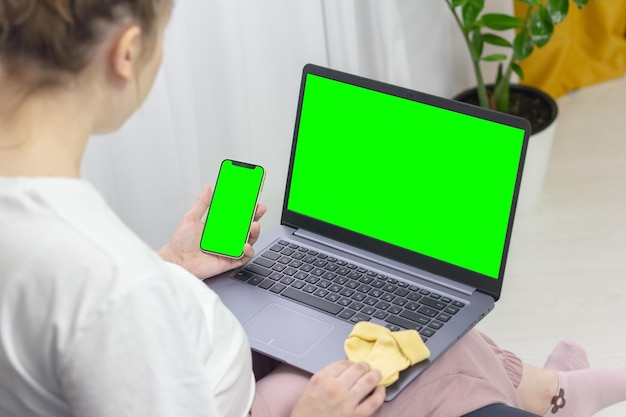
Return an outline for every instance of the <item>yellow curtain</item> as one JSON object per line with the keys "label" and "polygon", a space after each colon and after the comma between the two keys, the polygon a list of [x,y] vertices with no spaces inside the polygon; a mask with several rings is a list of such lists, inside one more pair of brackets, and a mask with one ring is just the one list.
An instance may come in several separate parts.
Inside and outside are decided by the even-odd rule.
{"label": "yellow curtain", "polygon": [[[590,0],[586,7],[579,10],[571,0],[568,14],[564,21],[556,25],[552,38],[543,48],[536,48],[530,56],[520,63],[525,75],[521,82],[541,89],[556,99],[571,90],[607,80],[624,76],[626,69],[626,1],[620,0]],[[523,19],[527,6],[515,1],[515,14]]]}

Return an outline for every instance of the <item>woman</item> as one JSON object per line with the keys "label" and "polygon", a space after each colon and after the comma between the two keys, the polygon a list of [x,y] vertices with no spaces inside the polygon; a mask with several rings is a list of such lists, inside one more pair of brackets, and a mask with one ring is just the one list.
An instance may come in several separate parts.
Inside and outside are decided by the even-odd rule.
{"label": "woman", "polygon": [[[382,415],[459,415],[491,403],[505,403],[540,414],[547,412],[562,416],[586,416],[626,397],[626,376],[623,370],[589,370],[583,349],[565,342],[556,347],[545,369],[530,367],[477,332],[471,332],[393,402],[383,404],[384,388],[377,386],[381,374],[364,363],[339,361],[312,376],[283,365],[256,374],[263,379],[255,381],[250,353],[242,327],[200,279],[241,265],[254,254],[251,246],[261,233],[255,221],[242,260],[229,260],[201,253],[197,247],[202,226],[201,218],[210,201],[212,191],[206,187],[171,239],[156,255],[119,221],[91,185],[79,179],[81,159],[89,136],[117,130],[141,103],[150,89],[161,62],[163,32],[171,12],[172,0],[0,0],[0,246],[0,416],[227,415],[357,416]],[[267,209],[260,205],[255,218],[259,219]]]}

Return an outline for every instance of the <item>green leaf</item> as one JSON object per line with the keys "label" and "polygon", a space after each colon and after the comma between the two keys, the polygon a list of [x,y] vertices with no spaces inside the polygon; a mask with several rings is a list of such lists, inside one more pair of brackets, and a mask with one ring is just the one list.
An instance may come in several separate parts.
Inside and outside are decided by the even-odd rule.
{"label": "green leaf", "polygon": [[496,85],[493,93],[497,111],[508,113],[509,109],[510,85],[508,78],[503,77]]}
{"label": "green leaf", "polygon": [[463,5],[468,1],[466,0],[452,0],[452,6],[454,7],[458,7]]}
{"label": "green leaf", "polygon": [[485,26],[491,29],[496,30],[505,30],[517,28],[522,28],[524,24],[523,20],[516,17],[502,14],[489,13],[482,16],[482,20]]}
{"label": "green leaf", "polygon": [[569,4],[569,0],[548,0],[546,7],[553,23],[553,24],[557,24],[564,20],[568,12]]}
{"label": "green leaf", "polygon": [[484,44],[482,35],[479,31],[475,31],[471,34],[470,45],[472,56],[474,60],[478,60],[482,54]]}
{"label": "green leaf", "polygon": [[507,59],[508,58],[506,54],[492,54],[482,58],[483,61],[491,62],[498,61],[502,61]]}
{"label": "green leaf", "polygon": [[492,34],[483,34],[483,41],[486,43],[498,46],[507,47],[512,47],[512,44],[506,39],[500,36],[499,36]]}
{"label": "green leaf", "polygon": [[530,21],[529,30],[530,36],[535,44],[539,47],[543,46],[548,42],[552,35],[554,28],[551,18],[546,8],[541,7],[531,16]]}
{"label": "green leaf", "polygon": [[522,3],[528,4],[528,5],[532,6],[536,6],[541,4],[541,0],[516,0]]}
{"label": "green leaf", "polygon": [[479,13],[481,12],[484,6],[484,0],[468,0],[463,4],[462,11],[463,20],[466,26],[468,26],[475,22]]}
{"label": "green leaf", "polygon": [[574,0],[574,2],[580,10],[581,9],[587,5],[588,1],[589,0]]}
{"label": "green leaf", "polygon": [[511,67],[513,71],[517,74],[520,80],[523,80],[524,78],[524,74],[522,68],[516,63],[511,63]]}
{"label": "green leaf", "polygon": [[523,30],[517,34],[513,42],[514,60],[522,60],[528,57],[531,53],[534,47],[534,43],[530,36],[527,30]]}

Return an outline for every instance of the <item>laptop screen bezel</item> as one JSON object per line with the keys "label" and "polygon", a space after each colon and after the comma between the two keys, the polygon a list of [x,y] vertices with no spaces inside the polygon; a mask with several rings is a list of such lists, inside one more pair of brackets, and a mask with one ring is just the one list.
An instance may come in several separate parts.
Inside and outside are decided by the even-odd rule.
{"label": "laptop screen bezel", "polygon": [[425,255],[417,253],[302,214],[288,209],[288,205],[291,182],[291,178],[288,174],[284,196],[281,220],[281,224],[298,229],[301,228],[342,243],[346,243],[366,251],[371,251],[395,261],[462,283],[492,296],[496,301],[500,297],[515,215],[530,130],[530,124],[526,119],[468,104],[435,96],[409,89],[307,63],[303,70],[288,172],[292,172],[294,162],[307,76],[310,74],[430,105],[521,129],[524,133],[519,165],[512,202],[511,211],[505,237],[500,268],[497,279]]}

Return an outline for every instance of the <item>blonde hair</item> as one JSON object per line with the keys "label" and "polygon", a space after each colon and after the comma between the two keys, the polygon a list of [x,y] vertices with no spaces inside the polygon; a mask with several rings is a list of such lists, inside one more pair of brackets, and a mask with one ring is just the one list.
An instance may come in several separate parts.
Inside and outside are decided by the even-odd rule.
{"label": "blonde hair", "polygon": [[106,32],[102,29],[129,19],[140,26],[145,35],[153,34],[163,6],[172,0],[0,0],[0,65],[7,76],[34,78],[38,84],[58,84],[65,76],[79,73],[89,64],[94,47],[101,41]]}

